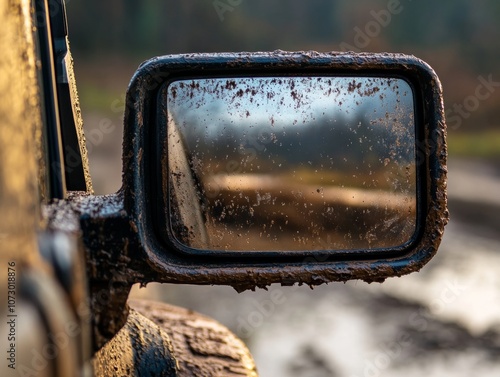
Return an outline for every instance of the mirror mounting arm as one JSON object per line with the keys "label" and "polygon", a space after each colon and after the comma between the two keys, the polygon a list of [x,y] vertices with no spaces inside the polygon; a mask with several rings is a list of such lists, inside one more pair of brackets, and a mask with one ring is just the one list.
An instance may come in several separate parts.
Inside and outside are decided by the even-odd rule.
{"label": "mirror mounting arm", "polygon": [[90,311],[92,318],[94,331],[93,335],[94,351],[100,350],[125,324],[128,316],[127,300],[132,284],[154,281],[154,276],[148,279],[144,273],[147,269],[144,255],[141,251],[140,242],[134,224],[123,208],[123,197],[121,193],[104,196],[95,196],[81,192],[73,192],[69,195],[68,202],[71,209],[79,218],[85,252],[90,299]]}

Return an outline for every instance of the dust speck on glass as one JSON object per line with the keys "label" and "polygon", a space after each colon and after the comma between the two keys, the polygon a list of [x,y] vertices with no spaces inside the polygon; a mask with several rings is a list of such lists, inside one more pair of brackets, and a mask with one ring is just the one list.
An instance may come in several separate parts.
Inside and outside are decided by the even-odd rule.
{"label": "dust speck on glass", "polygon": [[332,251],[387,248],[403,245],[412,239],[416,229],[416,162],[414,105],[412,89],[406,81],[397,78],[367,77],[253,77],[249,78],[211,78],[175,81],[165,88],[164,98],[167,110],[167,130],[169,213],[172,234],[178,242],[192,248],[216,251],[286,251],[327,250]]}

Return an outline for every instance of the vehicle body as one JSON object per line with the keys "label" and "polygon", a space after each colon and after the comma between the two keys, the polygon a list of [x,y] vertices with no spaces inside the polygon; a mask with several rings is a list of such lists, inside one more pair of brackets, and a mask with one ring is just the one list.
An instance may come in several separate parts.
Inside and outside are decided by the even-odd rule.
{"label": "vehicle body", "polygon": [[[191,61],[185,56],[152,60],[139,69],[129,89],[125,123],[129,126],[124,145],[124,186],[117,194],[101,197],[93,195],[82,122],[68,41],[63,1],[36,1],[18,0],[1,5],[2,40],[0,102],[0,207],[1,271],[6,271],[8,286],[2,288],[2,309],[10,322],[2,329],[9,340],[7,375],[66,376],[156,375],[167,376],[257,375],[255,365],[243,342],[217,322],[187,310],[157,303],[127,302],[132,284],[152,281],[203,284],[226,284],[241,290],[264,287],[272,283],[314,285],[357,278],[369,281],[381,281],[390,276],[398,276],[418,269],[435,254],[447,218],[445,184],[446,149],[440,87],[431,70],[416,60],[399,56],[368,56],[288,54],[281,52],[257,55],[199,55]],[[301,254],[271,252],[258,255],[243,252],[237,255],[241,260],[234,264],[234,255],[189,255],[189,248],[175,243],[171,236],[169,247],[177,251],[188,250],[188,254],[162,254],[165,247],[158,244],[152,218],[166,214],[152,214],[151,206],[169,208],[167,177],[156,196],[152,194],[144,171],[160,172],[162,168],[154,165],[144,121],[153,114],[143,110],[152,104],[153,92],[165,84],[165,77],[202,75],[196,69],[202,64],[206,77],[218,77],[234,70],[236,75],[261,73],[291,76],[304,74],[303,67],[322,73],[331,65],[347,74],[355,69],[412,77],[422,89],[420,102],[428,104],[424,112],[435,135],[421,134],[422,140],[431,140],[422,147],[423,158],[418,180],[427,190],[418,191],[426,205],[418,239],[411,240],[412,255],[397,244],[388,256],[350,259],[349,254],[332,256],[326,251]],[[183,221],[196,223],[203,215]],[[197,176],[186,185],[194,188]]]}

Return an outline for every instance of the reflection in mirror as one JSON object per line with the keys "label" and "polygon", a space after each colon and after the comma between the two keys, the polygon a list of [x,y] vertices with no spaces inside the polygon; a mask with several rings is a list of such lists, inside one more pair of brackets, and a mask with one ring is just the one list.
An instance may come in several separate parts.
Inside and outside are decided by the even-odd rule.
{"label": "reflection in mirror", "polygon": [[416,175],[414,106],[412,89],[406,81],[396,78],[364,77],[253,77],[249,78],[214,78],[178,81],[171,83],[163,93],[164,105],[167,109],[169,217],[171,221],[171,231],[177,241],[191,248],[215,251],[266,251],[347,250],[389,248],[403,245],[412,239],[416,228]]}

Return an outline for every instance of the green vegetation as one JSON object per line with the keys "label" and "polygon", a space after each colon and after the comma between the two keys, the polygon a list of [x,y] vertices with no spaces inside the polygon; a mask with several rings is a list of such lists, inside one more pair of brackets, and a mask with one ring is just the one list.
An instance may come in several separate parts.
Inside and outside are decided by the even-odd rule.
{"label": "green vegetation", "polygon": [[120,101],[124,94],[117,91],[113,91],[100,87],[96,84],[82,80],[80,80],[78,86],[79,96],[84,110],[103,113],[112,113],[112,106],[116,101]]}
{"label": "green vegetation", "polygon": [[448,149],[450,157],[461,157],[484,158],[500,158],[500,130],[493,130],[491,131],[476,133],[450,133],[448,136]]}

